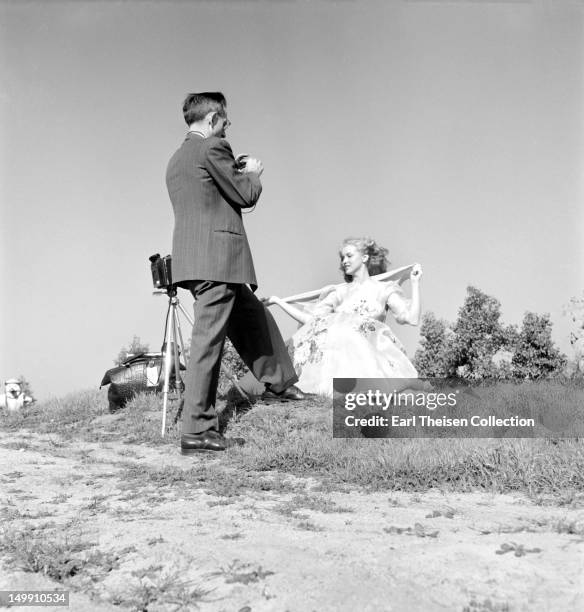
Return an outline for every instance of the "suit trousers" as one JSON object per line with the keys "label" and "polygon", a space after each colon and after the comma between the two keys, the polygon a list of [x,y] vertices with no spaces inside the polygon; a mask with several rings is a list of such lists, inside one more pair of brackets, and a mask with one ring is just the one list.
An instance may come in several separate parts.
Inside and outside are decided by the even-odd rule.
{"label": "suit trousers", "polygon": [[194,317],[189,360],[185,380],[185,392],[183,408],[183,433],[200,433],[210,430],[218,431],[218,419],[215,406],[223,346],[226,336],[230,339],[245,364],[259,381],[268,385],[274,392],[280,392],[298,380],[285,344],[273,316],[254,294],[247,285],[212,281],[196,280],[182,282],[181,287],[188,289],[195,298]]}

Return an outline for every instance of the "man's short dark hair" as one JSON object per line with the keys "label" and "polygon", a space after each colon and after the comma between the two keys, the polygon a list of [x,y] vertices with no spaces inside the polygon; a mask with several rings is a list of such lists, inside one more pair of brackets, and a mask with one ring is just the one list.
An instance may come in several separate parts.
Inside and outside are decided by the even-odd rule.
{"label": "man's short dark hair", "polygon": [[191,93],[186,96],[183,105],[183,114],[186,124],[190,125],[203,119],[210,112],[217,112],[223,115],[225,114],[226,100],[224,95],[220,92],[203,92],[201,93]]}

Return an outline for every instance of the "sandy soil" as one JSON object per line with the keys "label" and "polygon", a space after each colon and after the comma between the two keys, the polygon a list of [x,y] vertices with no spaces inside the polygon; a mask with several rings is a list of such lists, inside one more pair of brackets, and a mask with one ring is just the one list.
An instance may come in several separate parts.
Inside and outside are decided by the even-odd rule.
{"label": "sandy soil", "polygon": [[[89,552],[101,551],[110,562],[83,571],[69,579],[73,592],[69,610],[90,611],[120,610],[118,603],[143,610],[276,611],[380,611],[433,610],[504,611],[584,610],[584,511],[581,506],[535,505],[521,495],[460,494],[431,491],[425,494],[341,492],[322,492],[315,481],[295,479],[306,500],[312,495],[320,502],[311,509],[294,494],[255,491],[234,497],[209,494],[204,484],[129,482],[120,477],[127,468],[174,466],[178,470],[210,462],[221,463],[221,456],[183,458],[177,450],[112,443],[64,444],[57,435],[0,433],[0,467],[2,532],[11,535],[26,527],[42,537],[60,537],[64,542],[91,541]],[[6,565],[0,574],[0,589],[67,588],[40,574],[30,574]],[[8,560],[7,550],[1,551],[3,561]],[[185,589],[196,593],[186,598]]]}

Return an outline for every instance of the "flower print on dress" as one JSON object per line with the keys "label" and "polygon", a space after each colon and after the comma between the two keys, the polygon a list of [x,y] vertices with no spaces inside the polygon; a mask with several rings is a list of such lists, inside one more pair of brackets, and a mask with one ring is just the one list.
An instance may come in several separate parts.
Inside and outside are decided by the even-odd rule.
{"label": "flower print on dress", "polygon": [[323,355],[322,347],[327,329],[325,317],[318,317],[309,321],[307,332],[298,343],[294,343],[294,363],[299,370],[307,363],[317,363],[322,359]]}
{"label": "flower print on dress", "polygon": [[355,329],[360,333],[366,336],[375,332],[377,328],[375,320],[368,318],[364,318],[356,321]]}

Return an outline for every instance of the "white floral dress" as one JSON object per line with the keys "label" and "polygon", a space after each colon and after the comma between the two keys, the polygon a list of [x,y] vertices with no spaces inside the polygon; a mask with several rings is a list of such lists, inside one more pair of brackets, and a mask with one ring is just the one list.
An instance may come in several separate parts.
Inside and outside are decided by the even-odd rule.
{"label": "white floral dress", "polygon": [[[314,317],[301,327],[292,337],[290,345],[294,366],[299,377],[298,386],[304,391],[332,396],[332,378],[417,378],[417,372],[405,353],[403,346],[385,322],[388,308],[398,318],[406,307],[406,301],[398,284],[369,279],[358,285],[347,283],[333,291],[317,304],[312,313]],[[391,299],[392,306],[388,306],[388,300],[396,292],[401,299]]]}

